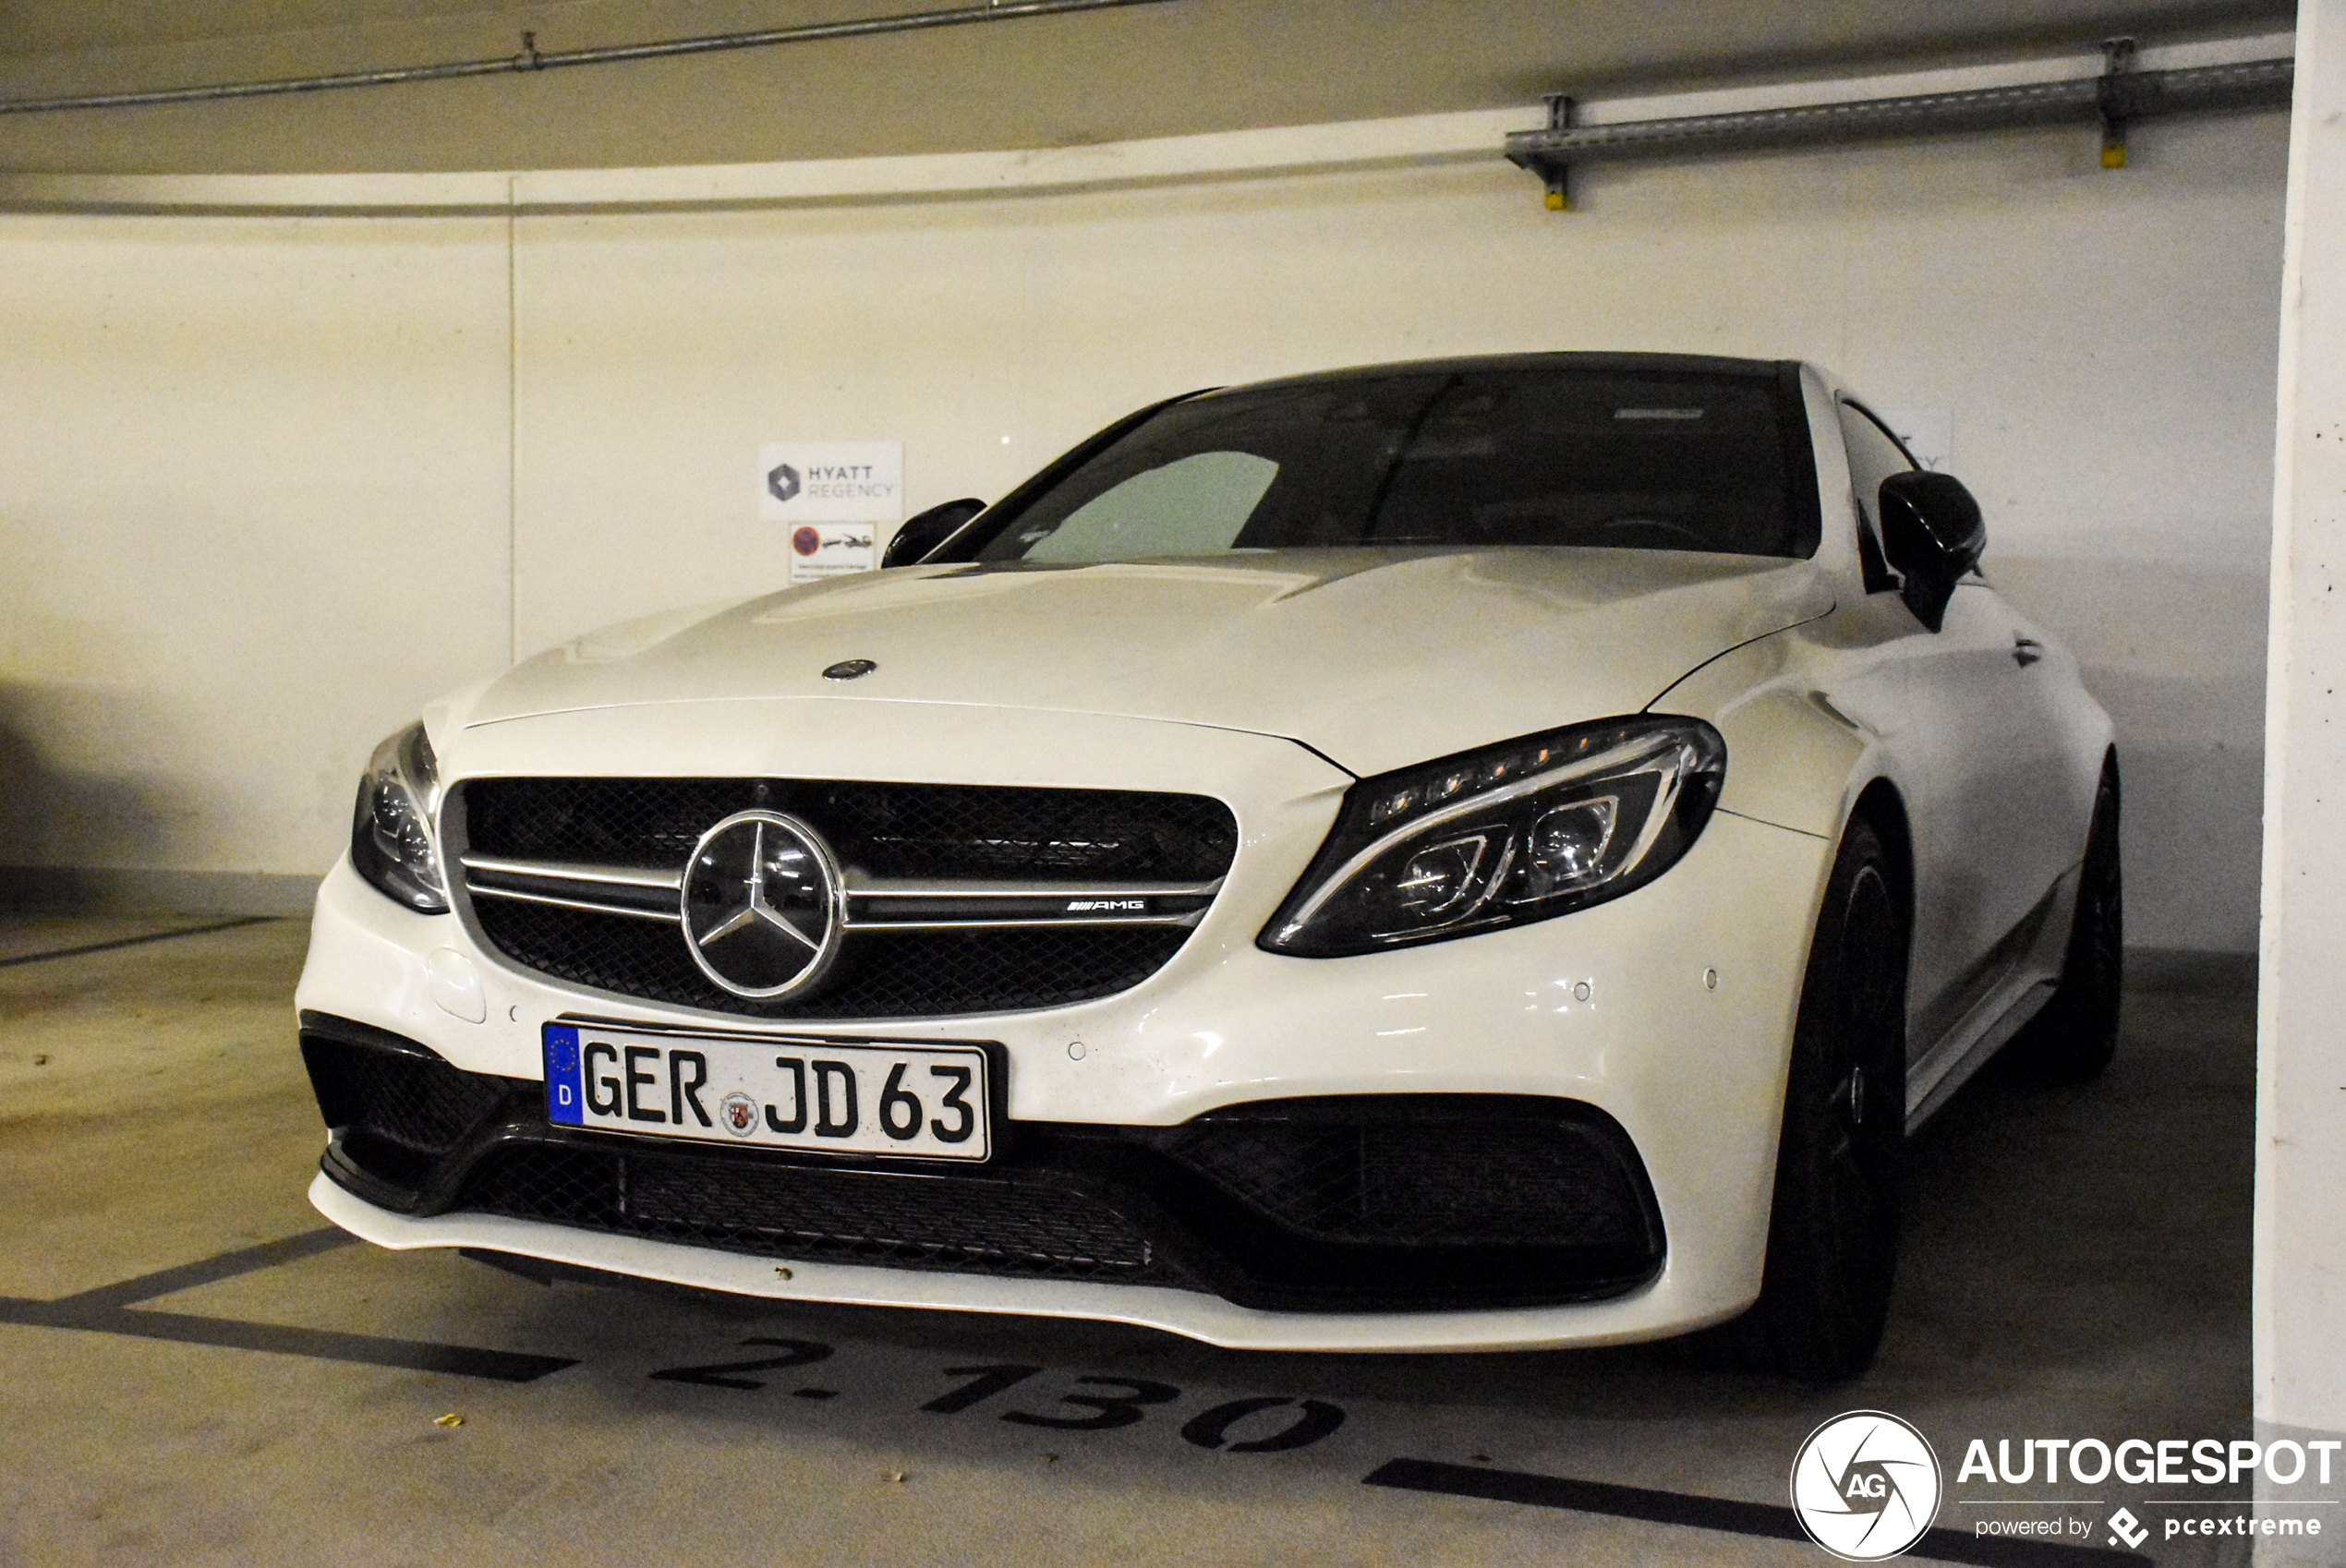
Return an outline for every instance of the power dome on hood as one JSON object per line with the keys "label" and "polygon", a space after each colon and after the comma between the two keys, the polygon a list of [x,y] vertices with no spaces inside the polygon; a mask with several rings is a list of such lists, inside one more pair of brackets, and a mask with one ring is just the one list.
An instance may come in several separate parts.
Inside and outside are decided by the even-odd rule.
{"label": "power dome on hood", "polygon": [[[656,621],[588,638],[528,661],[491,685],[463,717],[472,726],[558,711],[655,704],[789,699],[825,704],[826,725],[881,721],[852,715],[882,705],[949,705],[1106,715],[1250,731],[1300,742],[1360,775],[1378,772],[1517,734],[1640,709],[1692,668],[1729,647],[1823,613],[1832,601],[1825,578],[1808,562],[1667,551],[1511,549],[1479,552],[1309,549],[1061,569],[929,566],[839,578],[742,605],[677,631]],[[825,669],[851,657],[877,667],[852,683],[823,679]]]}

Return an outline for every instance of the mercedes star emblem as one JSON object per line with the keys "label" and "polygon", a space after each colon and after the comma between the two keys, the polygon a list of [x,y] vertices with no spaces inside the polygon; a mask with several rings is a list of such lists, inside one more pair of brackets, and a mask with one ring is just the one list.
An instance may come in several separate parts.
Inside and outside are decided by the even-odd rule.
{"label": "mercedes star emblem", "polygon": [[846,888],[836,861],[820,836],[809,825],[782,813],[751,809],[724,818],[701,836],[685,868],[681,899],[682,926],[688,950],[700,970],[726,991],[746,998],[775,999],[806,990],[818,981],[838,953],[845,916]]}

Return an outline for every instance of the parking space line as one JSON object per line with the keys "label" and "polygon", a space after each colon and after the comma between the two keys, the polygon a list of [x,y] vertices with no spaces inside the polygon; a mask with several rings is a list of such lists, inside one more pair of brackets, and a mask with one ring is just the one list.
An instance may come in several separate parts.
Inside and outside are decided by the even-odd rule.
{"label": "parking space line", "polygon": [[100,1309],[118,1308],[308,1257],[357,1242],[354,1236],[333,1225],[160,1271],[57,1299],[49,1304],[60,1309]]}
{"label": "parking space line", "polygon": [[128,1304],[314,1256],[356,1239],[332,1226],[53,1299],[0,1297],[0,1322],[217,1346],[523,1383],[577,1364],[574,1359],[134,1308]]}
{"label": "parking space line", "polygon": [[[1491,1500],[1772,1538],[1808,1540],[1790,1508],[1707,1496],[1417,1459],[1397,1457],[1362,1478],[1367,1485]],[[2003,1538],[1977,1538],[1951,1528],[1932,1528],[1905,1555],[1996,1568],[2149,1568],[2150,1560],[2134,1552]]]}
{"label": "parking space line", "polygon": [[36,953],[0,958],[0,969],[83,955],[184,937],[224,931],[272,921],[275,916],[245,916],[197,926],[108,940]]}
{"label": "parking space line", "polygon": [[48,1302],[0,1297],[0,1321],[263,1352],[523,1383],[577,1364],[569,1358],[394,1339],[195,1315],[126,1309],[70,1311]]}

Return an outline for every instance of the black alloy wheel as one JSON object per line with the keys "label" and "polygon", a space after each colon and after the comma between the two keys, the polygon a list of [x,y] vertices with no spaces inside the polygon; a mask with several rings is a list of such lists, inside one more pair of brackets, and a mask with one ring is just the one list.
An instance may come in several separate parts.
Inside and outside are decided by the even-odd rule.
{"label": "black alloy wheel", "polygon": [[2105,764],[2091,817],[2062,979],[2055,994],[2015,1040],[2017,1057],[2039,1077],[2053,1082],[2080,1082],[2099,1075],[2111,1061],[2117,1045],[2122,985],[2123,939],[2122,881],[2120,838],[2120,797],[2115,760]]}
{"label": "black alloy wheel", "polygon": [[1759,1301],[1735,1328],[1743,1364],[1814,1383],[1835,1383],[1856,1377],[1869,1366],[1884,1331],[1895,1270],[1905,1116],[1907,914],[1887,854],[1869,823],[1852,823],[1836,856],[1811,947],[1790,1062],[1763,1282]]}

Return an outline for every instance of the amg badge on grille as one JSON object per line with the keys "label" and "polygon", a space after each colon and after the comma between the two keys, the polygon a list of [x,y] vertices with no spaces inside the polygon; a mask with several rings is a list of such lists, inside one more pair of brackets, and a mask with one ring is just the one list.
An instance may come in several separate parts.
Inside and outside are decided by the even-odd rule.
{"label": "amg badge on grille", "polygon": [[752,809],[723,818],[700,838],[684,870],[681,897],[682,929],[693,959],[710,979],[729,992],[748,998],[773,999],[808,990],[817,983],[839,952],[846,904],[843,878],[829,848],[813,827],[792,815]]}

